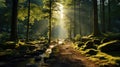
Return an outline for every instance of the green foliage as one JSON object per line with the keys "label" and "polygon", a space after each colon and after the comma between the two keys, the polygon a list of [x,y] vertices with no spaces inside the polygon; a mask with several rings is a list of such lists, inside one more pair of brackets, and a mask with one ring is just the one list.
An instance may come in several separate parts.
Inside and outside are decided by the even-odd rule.
{"label": "green foliage", "polygon": [[27,1],[25,0],[19,0],[19,3],[25,3]]}
{"label": "green foliage", "polygon": [[5,7],[6,7],[5,2],[5,0],[0,0],[0,8]]}
{"label": "green foliage", "polygon": [[[43,15],[41,6],[39,6],[33,3],[31,3],[30,6],[30,23],[33,24],[36,20],[39,21],[41,20]],[[22,21],[25,21],[26,20],[28,15],[28,11],[27,7],[20,7],[18,13],[18,19]],[[26,6],[24,5],[23,5],[21,6]]]}
{"label": "green foliage", "polygon": [[26,8],[20,8],[18,12],[18,19],[22,21],[24,21],[26,19],[25,16],[26,18],[28,13],[26,12],[28,12]]}

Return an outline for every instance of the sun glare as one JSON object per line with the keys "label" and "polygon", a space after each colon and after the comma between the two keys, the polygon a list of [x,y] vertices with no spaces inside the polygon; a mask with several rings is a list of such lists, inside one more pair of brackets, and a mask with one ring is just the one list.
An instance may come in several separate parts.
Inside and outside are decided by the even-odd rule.
{"label": "sun glare", "polygon": [[64,13],[63,5],[61,3],[59,9],[60,7],[60,18],[63,19]]}
{"label": "sun glare", "polygon": [[60,9],[59,13],[60,17],[59,18],[59,24],[61,28],[60,27],[59,34],[59,38],[63,39],[67,37],[64,36],[67,34],[67,29],[66,31],[65,27],[64,14],[64,7],[60,2],[59,5],[59,11]]}

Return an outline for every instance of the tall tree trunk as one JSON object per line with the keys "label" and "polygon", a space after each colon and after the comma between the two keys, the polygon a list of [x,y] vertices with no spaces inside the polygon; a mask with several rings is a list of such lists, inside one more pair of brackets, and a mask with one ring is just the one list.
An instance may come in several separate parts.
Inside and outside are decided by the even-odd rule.
{"label": "tall tree trunk", "polygon": [[74,0],[74,38],[76,35],[76,0]]}
{"label": "tall tree trunk", "polygon": [[13,41],[17,41],[18,38],[17,33],[17,11],[18,13],[17,9],[18,5],[18,0],[13,0],[12,11],[12,16],[11,29],[11,34],[10,39]]}
{"label": "tall tree trunk", "polygon": [[52,13],[52,0],[50,0],[50,4],[49,9],[50,7],[49,16],[49,22],[48,35],[48,42],[50,45],[51,39],[51,25]]}
{"label": "tall tree trunk", "polygon": [[101,20],[102,28],[102,32],[105,33],[106,31],[105,25],[106,27],[105,20],[105,8],[104,4],[105,0],[100,0],[101,6],[100,5],[101,9],[100,7],[101,13],[100,11],[101,15]]}
{"label": "tall tree trunk", "polygon": [[110,0],[108,0],[108,31],[111,31],[111,14],[110,16],[111,12],[111,6],[110,8],[111,3]]}
{"label": "tall tree trunk", "polygon": [[30,21],[30,0],[28,0],[28,19],[27,26],[26,39],[27,43],[29,40],[29,29],[30,23],[29,25]]}
{"label": "tall tree trunk", "polygon": [[93,4],[94,12],[94,16],[93,29],[93,35],[95,36],[99,36],[100,34],[100,32],[98,22],[98,11],[97,4],[97,0],[93,0]]}
{"label": "tall tree trunk", "polygon": [[2,32],[2,28],[1,17],[0,18],[0,35]]}
{"label": "tall tree trunk", "polygon": [[79,27],[80,31],[79,29],[81,37],[82,36],[82,32],[81,29],[82,31],[81,26],[81,19],[80,21],[81,16],[80,13],[81,15],[80,11],[81,3],[80,2],[81,2],[80,0],[78,5],[79,5]]}

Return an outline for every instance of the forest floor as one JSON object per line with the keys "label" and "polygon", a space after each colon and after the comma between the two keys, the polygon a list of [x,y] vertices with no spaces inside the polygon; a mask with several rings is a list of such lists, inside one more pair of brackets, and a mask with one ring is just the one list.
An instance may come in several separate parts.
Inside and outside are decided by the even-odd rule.
{"label": "forest floor", "polygon": [[57,61],[51,63],[50,66],[51,67],[100,67],[94,63],[94,62],[89,60],[88,58],[83,55],[78,51],[76,50],[72,47],[71,46],[72,43],[71,42],[65,43],[65,45],[60,45],[55,47],[59,47],[58,50],[59,48],[59,53],[57,55],[55,60]]}

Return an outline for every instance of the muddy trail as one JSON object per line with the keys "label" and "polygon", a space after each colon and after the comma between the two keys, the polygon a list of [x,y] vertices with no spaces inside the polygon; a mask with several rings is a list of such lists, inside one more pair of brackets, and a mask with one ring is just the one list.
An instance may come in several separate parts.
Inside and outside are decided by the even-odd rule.
{"label": "muddy trail", "polygon": [[81,54],[80,53],[80,52],[71,47],[71,44],[73,43],[65,43],[65,45],[63,45],[55,46],[58,48],[59,52],[58,53],[54,58],[55,58],[54,62],[52,62],[50,63],[50,67],[100,67],[97,65],[92,61],[88,60],[88,58]]}

